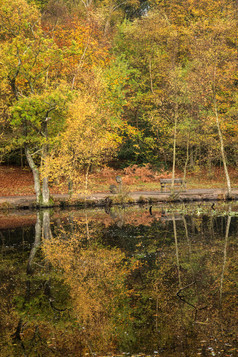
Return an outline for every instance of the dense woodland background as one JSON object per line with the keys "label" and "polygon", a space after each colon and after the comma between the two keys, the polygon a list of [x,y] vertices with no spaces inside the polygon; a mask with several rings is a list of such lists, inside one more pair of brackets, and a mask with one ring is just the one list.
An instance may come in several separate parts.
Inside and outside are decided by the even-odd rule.
{"label": "dense woodland background", "polygon": [[[195,171],[203,168],[212,173],[213,167],[222,165],[235,168],[238,162],[238,115],[237,34],[238,4],[236,0],[140,0],[52,0],[46,1],[2,0],[0,7],[0,81],[0,120],[1,162],[19,163],[28,161],[34,175],[37,197],[43,196],[43,201],[47,202],[47,189],[49,176],[52,180],[63,177],[77,185],[81,179],[78,173],[83,172],[86,183],[92,167],[107,163],[115,168],[124,168],[130,165],[150,164],[158,170],[179,168],[184,171]],[[37,179],[43,186],[37,189]]]}

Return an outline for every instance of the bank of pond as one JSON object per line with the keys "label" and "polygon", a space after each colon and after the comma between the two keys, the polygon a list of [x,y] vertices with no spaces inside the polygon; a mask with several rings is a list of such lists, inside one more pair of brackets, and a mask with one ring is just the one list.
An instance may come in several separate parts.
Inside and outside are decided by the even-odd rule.
{"label": "bank of pond", "polygon": [[237,253],[238,243],[238,202],[209,202],[196,204],[184,204],[144,205],[129,207],[121,206],[80,210],[46,210],[8,211],[0,213],[1,260],[0,306],[0,346],[1,356],[162,356],[238,356],[238,311],[237,307],[238,281]]}

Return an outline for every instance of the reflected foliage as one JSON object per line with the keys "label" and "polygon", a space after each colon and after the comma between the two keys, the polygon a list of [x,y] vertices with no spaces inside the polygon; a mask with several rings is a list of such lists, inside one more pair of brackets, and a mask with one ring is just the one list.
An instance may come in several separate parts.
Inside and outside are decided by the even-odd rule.
{"label": "reflected foliage", "polygon": [[[194,356],[199,354],[203,356],[235,356],[238,350],[237,331],[238,326],[237,305],[237,230],[238,222],[235,211],[231,208],[219,216],[210,211],[208,205],[204,207],[192,206],[184,208],[184,213],[171,206],[153,208],[149,210],[148,207],[120,209],[115,207],[106,213],[99,210],[62,212],[51,217],[51,225],[44,228],[44,213],[41,219],[43,236],[39,246],[36,237],[32,237],[33,230],[24,228],[24,239],[12,236],[10,230],[1,231],[2,245],[1,265],[0,312],[1,355],[36,356],[59,356],[63,355],[74,356],[96,353],[100,355],[129,353],[133,354],[154,355],[156,350],[158,356]],[[19,228],[16,235],[21,236]]]}

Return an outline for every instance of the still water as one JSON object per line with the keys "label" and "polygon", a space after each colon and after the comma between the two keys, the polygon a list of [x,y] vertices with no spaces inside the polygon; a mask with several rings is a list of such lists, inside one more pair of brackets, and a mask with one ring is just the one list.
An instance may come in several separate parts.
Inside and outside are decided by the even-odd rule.
{"label": "still water", "polygon": [[238,356],[238,270],[237,266],[238,230],[238,204],[207,204],[193,205],[114,208],[106,211],[98,209],[92,210],[51,211],[32,212],[26,211],[0,213],[1,262],[0,283],[0,356],[165,356]]}

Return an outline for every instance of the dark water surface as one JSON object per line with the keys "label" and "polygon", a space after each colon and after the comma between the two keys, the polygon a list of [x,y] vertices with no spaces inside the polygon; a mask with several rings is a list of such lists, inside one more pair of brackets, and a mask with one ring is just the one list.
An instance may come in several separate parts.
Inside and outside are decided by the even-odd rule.
{"label": "dark water surface", "polygon": [[206,204],[197,205],[163,206],[123,208],[117,207],[106,212],[102,210],[85,210],[0,213],[1,262],[0,283],[0,356],[167,356],[238,356],[238,213],[238,204]]}

